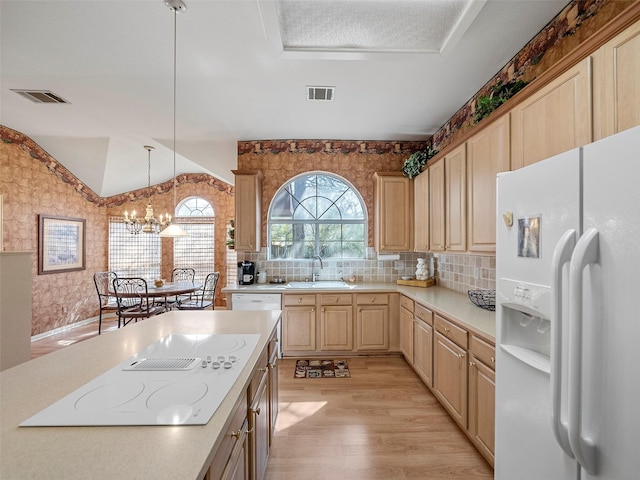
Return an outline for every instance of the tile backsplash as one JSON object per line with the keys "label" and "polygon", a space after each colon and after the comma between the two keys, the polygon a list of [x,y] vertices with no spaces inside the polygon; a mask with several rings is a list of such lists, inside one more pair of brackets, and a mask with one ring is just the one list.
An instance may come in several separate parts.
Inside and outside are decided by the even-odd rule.
{"label": "tile backsplash", "polygon": [[496,280],[496,267],[495,256],[485,255],[487,256],[463,254],[440,253],[435,254],[438,273],[437,278],[438,284],[447,288],[464,293],[469,290],[482,289],[488,289],[495,290]]}
{"label": "tile backsplash", "polygon": [[[464,293],[471,289],[495,289],[495,257],[465,254],[397,252],[398,260],[379,260],[373,248],[369,247],[367,251],[367,258],[360,260],[323,260],[323,267],[320,271],[317,261],[315,267],[320,280],[348,279],[353,276],[356,282],[393,283],[404,275],[415,275],[417,258],[425,258],[427,265],[433,256],[437,283],[444,287]],[[238,252],[238,260],[254,261],[258,271],[266,270],[268,280],[278,277],[288,281],[302,281],[312,278],[312,259],[298,260],[267,260],[267,250],[263,247],[259,253]]]}

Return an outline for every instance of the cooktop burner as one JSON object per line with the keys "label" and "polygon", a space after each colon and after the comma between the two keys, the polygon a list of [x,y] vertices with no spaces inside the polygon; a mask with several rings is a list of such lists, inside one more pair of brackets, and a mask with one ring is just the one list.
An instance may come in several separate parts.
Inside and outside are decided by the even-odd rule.
{"label": "cooktop burner", "polygon": [[20,426],[97,426],[120,425],[201,425],[207,423],[237,379],[257,345],[259,335],[255,334],[171,335],[159,340],[125,361],[23,422]]}

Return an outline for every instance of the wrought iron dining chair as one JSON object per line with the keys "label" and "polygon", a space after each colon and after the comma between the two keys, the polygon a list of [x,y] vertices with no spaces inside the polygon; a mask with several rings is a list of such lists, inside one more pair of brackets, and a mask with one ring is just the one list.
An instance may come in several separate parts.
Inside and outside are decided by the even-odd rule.
{"label": "wrought iron dining chair", "polygon": [[220,275],[220,272],[214,272],[208,274],[206,278],[202,289],[192,294],[192,298],[188,300],[183,300],[178,303],[178,309],[183,310],[203,310],[209,307],[213,310],[215,307],[215,292]]}
{"label": "wrought iron dining chair", "polygon": [[[172,283],[193,283],[195,280],[195,269],[188,267],[180,267],[172,269],[171,280]],[[163,306],[168,310],[177,306],[183,301],[187,301],[191,299],[191,295],[180,295],[176,296],[165,297],[162,299],[157,299],[155,303],[156,305]]]}
{"label": "wrought iron dining chair", "polygon": [[114,271],[105,271],[103,272],[96,272],[94,275],[94,282],[98,296],[99,302],[99,336],[101,333],[101,327],[103,312],[117,312],[118,308],[117,299],[109,291],[113,284],[113,280],[118,277]]}
{"label": "wrought iron dining chair", "polygon": [[132,277],[118,277],[113,280],[113,289],[117,298],[118,310],[118,328],[126,325],[133,320],[137,322],[138,319],[147,318],[164,312],[164,308],[154,305],[153,299],[148,297],[148,289],[146,280],[142,278]]}
{"label": "wrought iron dining chair", "polygon": [[195,278],[195,269],[186,267],[181,267],[179,268],[174,268],[171,275],[171,282],[189,282],[193,283]]}

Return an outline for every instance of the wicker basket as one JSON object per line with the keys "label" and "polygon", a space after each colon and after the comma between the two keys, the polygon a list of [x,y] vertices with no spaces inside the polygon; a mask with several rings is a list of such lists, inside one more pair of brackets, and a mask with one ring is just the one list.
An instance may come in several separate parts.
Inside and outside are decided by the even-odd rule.
{"label": "wicker basket", "polygon": [[468,290],[468,296],[472,303],[486,310],[495,311],[495,298],[496,290]]}

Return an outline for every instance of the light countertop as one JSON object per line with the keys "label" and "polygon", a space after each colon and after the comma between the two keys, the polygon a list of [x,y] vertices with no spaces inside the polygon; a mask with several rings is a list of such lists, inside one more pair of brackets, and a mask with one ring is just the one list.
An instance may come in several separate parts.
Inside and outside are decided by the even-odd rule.
{"label": "light countertop", "polygon": [[[87,340],[8,369],[0,373],[0,445],[0,478],[7,480],[54,478],[69,480],[78,479],[197,479],[202,478],[221,440],[235,406],[246,399],[245,392],[260,354],[278,323],[280,311],[241,312],[233,311],[171,311],[164,314]],[[258,344],[238,379],[207,424],[200,426],[19,427],[20,423],[167,334],[223,334],[260,333]]]}
{"label": "light countertop", "polygon": [[495,312],[483,309],[472,304],[467,295],[443,287],[435,286],[425,288],[400,285],[393,283],[357,283],[350,285],[349,289],[343,288],[335,290],[323,289],[298,289],[286,287],[286,284],[271,284],[231,285],[222,289],[223,293],[294,293],[298,294],[303,293],[311,294],[332,292],[349,293],[388,292],[397,292],[405,295],[433,311],[461,324],[473,332],[495,343],[496,328],[495,323]]}

